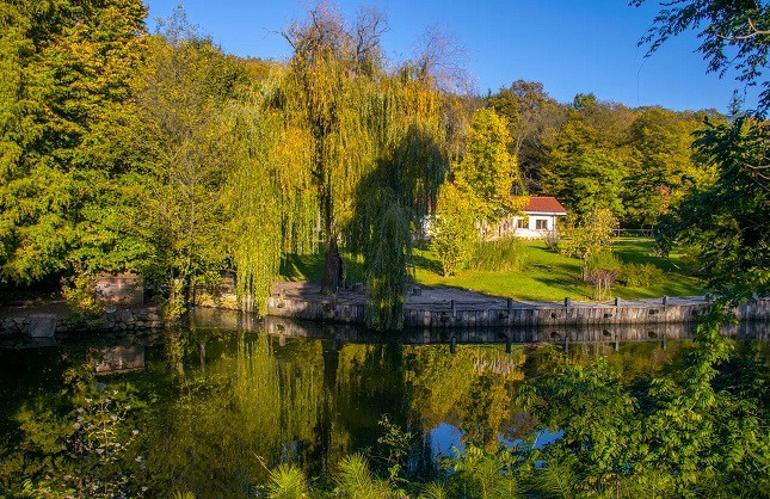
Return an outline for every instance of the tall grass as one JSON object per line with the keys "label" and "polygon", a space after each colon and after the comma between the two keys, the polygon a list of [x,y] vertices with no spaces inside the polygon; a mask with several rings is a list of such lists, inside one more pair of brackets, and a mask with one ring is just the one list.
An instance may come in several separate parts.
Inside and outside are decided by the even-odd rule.
{"label": "tall grass", "polygon": [[468,267],[475,270],[494,271],[519,271],[523,269],[526,264],[527,256],[527,249],[526,245],[522,240],[512,237],[489,241],[483,241],[478,244],[475,250],[474,255]]}

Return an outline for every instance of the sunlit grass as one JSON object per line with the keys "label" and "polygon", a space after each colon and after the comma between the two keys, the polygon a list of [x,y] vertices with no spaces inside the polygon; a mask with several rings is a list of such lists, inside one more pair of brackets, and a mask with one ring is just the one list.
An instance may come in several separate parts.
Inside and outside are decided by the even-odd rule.
{"label": "sunlit grass", "polygon": [[[520,270],[498,271],[464,270],[451,277],[441,276],[440,264],[435,254],[428,248],[417,248],[414,253],[414,277],[419,284],[457,287],[527,301],[559,301],[567,297],[582,300],[590,300],[592,289],[581,281],[581,263],[579,259],[564,256],[548,249],[543,241],[526,241],[523,245],[526,252],[526,262]],[[625,299],[695,295],[702,294],[703,290],[698,279],[692,275],[692,270],[678,253],[673,253],[669,259],[653,255],[654,245],[653,240],[638,238],[616,239],[613,245],[614,250],[623,263],[646,263],[655,265],[664,271],[664,279],[660,282],[645,288],[631,288],[620,285],[613,287],[613,294]],[[289,280],[319,280],[322,273],[324,255],[312,255],[302,256],[290,255],[283,266],[282,275]],[[363,274],[360,260],[348,254],[344,256],[348,281],[363,281]]]}

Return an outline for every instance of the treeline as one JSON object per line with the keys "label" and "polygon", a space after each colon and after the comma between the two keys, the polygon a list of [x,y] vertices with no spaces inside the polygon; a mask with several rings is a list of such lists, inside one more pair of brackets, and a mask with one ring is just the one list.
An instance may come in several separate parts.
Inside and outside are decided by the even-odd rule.
{"label": "treeline", "polygon": [[488,96],[484,103],[508,120],[511,138],[510,150],[518,159],[526,192],[555,196],[574,214],[583,216],[598,208],[609,208],[626,227],[636,228],[653,226],[657,218],[679,202],[689,192],[714,181],[715,169],[706,158],[700,157],[692,146],[695,132],[704,127],[704,122],[725,123],[727,119],[714,110],[677,112],[659,107],[628,108],[620,104],[601,102],[592,94],[578,94],[570,104],[561,104],[548,96],[540,83],[518,81],[496,94]]}
{"label": "treeline", "polygon": [[181,8],[152,35],[146,25],[146,9],[140,0],[17,0],[0,4],[0,281],[15,286],[67,278],[66,286],[84,286],[96,272],[136,271],[162,289],[170,316],[184,312],[197,285],[218,281],[221,271],[235,271],[244,309],[261,309],[285,254],[325,251],[324,292],[334,293],[344,280],[340,245],[362,256],[370,296],[369,323],[378,329],[399,328],[413,237],[425,216],[442,210],[466,225],[516,212],[509,193],[557,195],[577,217],[587,217],[598,208],[609,209],[628,226],[649,226],[693,191],[711,185],[717,177],[712,155],[695,155],[690,144],[704,118],[727,125],[716,113],[677,113],[658,108],[629,109],[580,94],[570,106],[555,102],[539,84],[520,82],[484,99],[459,93],[445,40],[431,38],[413,60],[387,61],[379,41],[386,22],[376,11],[363,10],[352,24],[327,6],[311,9],[305,21],[288,26],[282,34],[293,50],[287,64],[229,56],[186,22]]}

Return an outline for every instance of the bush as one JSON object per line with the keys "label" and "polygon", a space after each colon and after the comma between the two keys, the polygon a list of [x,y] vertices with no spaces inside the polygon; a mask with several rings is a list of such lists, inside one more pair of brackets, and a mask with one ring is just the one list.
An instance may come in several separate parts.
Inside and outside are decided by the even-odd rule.
{"label": "bush", "polygon": [[470,263],[470,267],[477,270],[500,271],[518,271],[522,269],[526,262],[526,247],[521,240],[513,237],[496,240],[479,242],[475,250],[474,255]]}
{"label": "bush", "polygon": [[586,260],[593,256],[606,251],[611,245],[618,222],[611,210],[607,209],[596,209],[583,218],[578,226],[573,221],[567,224],[563,231],[563,236],[559,244],[559,251],[566,256],[575,257]]}
{"label": "bush", "polygon": [[552,251],[556,251],[559,249],[560,239],[561,237],[559,231],[553,230],[546,233],[544,240],[547,248]]}
{"label": "bush", "polygon": [[620,275],[623,268],[622,262],[610,251],[603,251],[593,255],[584,262],[583,271],[583,280],[587,283],[592,284],[594,288],[593,297],[596,300],[605,300],[609,295],[609,293]]}
{"label": "bush", "polygon": [[658,267],[652,264],[628,264],[623,268],[622,277],[627,287],[648,287],[657,284],[663,280],[663,271]]}
{"label": "bush", "polygon": [[101,325],[103,310],[104,312],[104,305],[96,299],[96,291],[94,279],[84,273],[79,273],[70,278],[62,280],[62,284],[61,293],[69,308],[69,312],[65,319],[67,326],[74,328],[83,328],[87,329]]}

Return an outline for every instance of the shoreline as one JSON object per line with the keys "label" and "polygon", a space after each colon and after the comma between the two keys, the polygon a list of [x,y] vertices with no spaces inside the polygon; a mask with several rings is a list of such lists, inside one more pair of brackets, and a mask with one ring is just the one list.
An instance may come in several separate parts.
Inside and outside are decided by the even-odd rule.
{"label": "shoreline", "polygon": [[[580,302],[565,298],[565,302],[524,302],[455,288],[412,286],[404,307],[404,328],[423,328],[428,329],[494,327],[535,327],[694,323],[711,308],[711,301],[704,296],[673,297],[605,302]],[[366,295],[361,291],[342,291],[334,296],[322,295],[318,285],[303,283],[277,283],[268,302],[268,316],[306,320],[323,323],[365,324],[366,310]],[[770,321],[770,299],[762,298],[744,304],[734,310],[737,321]]]}
{"label": "shoreline", "polygon": [[[493,296],[459,288],[410,286],[404,308],[404,330],[440,330],[486,328],[533,328],[592,327],[673,324],[693,324],[711,308],[711,301],[704,296],[673,297],[605,302],[579,302],[566,298],[564,302],[528,302]],[[109,305],[100,321],[92,325],[73,325],[68,322],[66,309],[59,300],[28,307],[3,307],[0,311],[0,337],[52,338],[57,334],[76,331],[115,332],[157,330],[168,326],[157,306],[122,307]],[[366,294],[362,288],[343,290],[332,296],[322,294],[318,285],[305,282],[283,282],[275,284],[267,301],[267,315],[248,314],[250,322],[273,318],[306,321],[320,325],[333,324],[365,326],[366,310]],[[736,307],[733,312],[738,322],[770,322],[770,298],[760,298]],[[204,292],[197,294],[194,308],[214,310],[237,310],[238,300],[234,294],[222,290],[215,294]]]}

